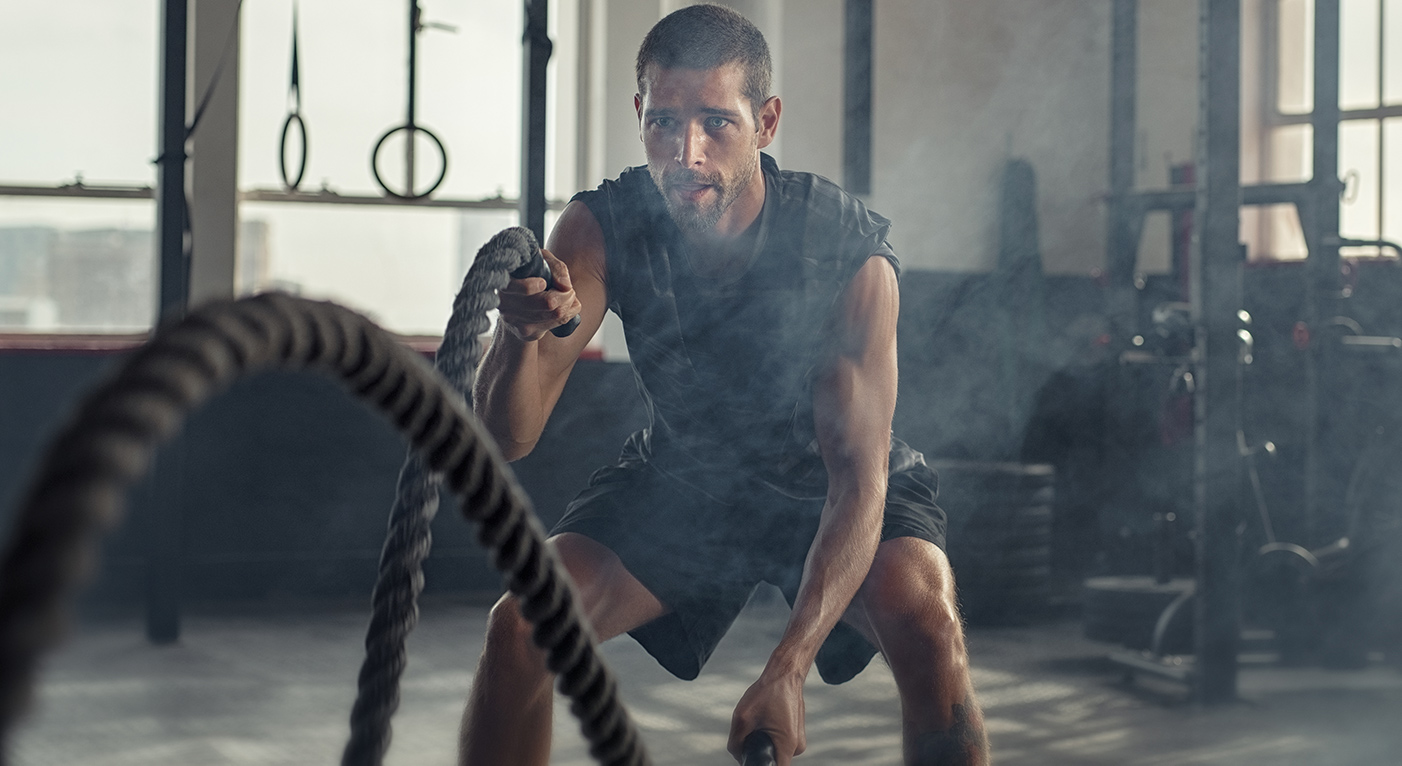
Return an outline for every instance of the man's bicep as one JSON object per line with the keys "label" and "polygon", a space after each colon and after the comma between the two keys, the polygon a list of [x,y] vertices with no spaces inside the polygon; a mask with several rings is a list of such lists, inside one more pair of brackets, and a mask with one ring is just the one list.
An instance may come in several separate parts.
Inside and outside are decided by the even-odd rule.
{"label": "man's bicep", "polygon": [[831,344],[824,368],[816,383],[814,400],[817,435],[829,472],[847,472],[864,475],[879,471],[884,477],[897,390],[896,325],[899,309],[899,293],[894,269],[887,259],[875,255],[869,259],[846,289],[830,334]]}

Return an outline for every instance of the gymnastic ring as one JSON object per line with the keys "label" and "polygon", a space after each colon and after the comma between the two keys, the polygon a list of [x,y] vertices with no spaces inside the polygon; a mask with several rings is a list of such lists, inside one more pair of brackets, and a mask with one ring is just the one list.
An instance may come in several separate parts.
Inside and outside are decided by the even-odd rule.
{"label": "gymnastic ring", "polygon": [[[444,181],[448,167],[448,157],[445,146],[437,136],[429,129],[415,125],[407,124],[388,129],[377,141],[372,151],[371,168],[374,179],[386,194],[392,197],[405,200],[416,200],[425,198],[434,192]],[[406,189],[404,194],[393,191],[382,178],[378,170],[377,163],[379,152],[389,137],[401,131],[410,131],[409,141],[414,139],[413,133],[420,132],[426,134],[437,147],[442,159],[442,166],[437,178],[430,187],[421,193],[414,193],[414,189]]]}
{"label": "gymnastic ring", "polygon": [[[304,177],[307,166],[309,143],[305,124],[300,114],[294,111],[289,113],[283,125],[281,133],[279,159],[279,168],[285,188],[289,191],[296,191]],[[300,160],[295,180],[289,180],[287,161],[286,143],[289,131],[295,120],[298,127],[301,147]]]}

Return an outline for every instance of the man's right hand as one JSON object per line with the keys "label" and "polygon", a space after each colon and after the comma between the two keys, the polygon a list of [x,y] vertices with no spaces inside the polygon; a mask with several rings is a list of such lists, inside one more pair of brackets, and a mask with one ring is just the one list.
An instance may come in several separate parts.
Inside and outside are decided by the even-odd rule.
{"label": "man's right hand", "polygon": [[547,250],[541,250],[552,275],[556,289],[549,289],[545,279],[534,277],[523,279],[511,279],[506,287],[499,292],[499,322],[514,336],[522,341],[535,342],[554,328],[562,325],[581,313],[583,308],[574,291],[566,264]]}

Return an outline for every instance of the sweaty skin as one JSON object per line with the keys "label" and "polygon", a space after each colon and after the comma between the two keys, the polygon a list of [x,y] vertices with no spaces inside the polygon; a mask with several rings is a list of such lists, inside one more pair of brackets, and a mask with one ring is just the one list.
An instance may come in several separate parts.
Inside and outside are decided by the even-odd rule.
{"label": "sweaty skin", "polygon": [[[879,542],[897,384],[896,329],[899,301],[895,271],[884,257],[871,257],[848,286],[829,336],[833,340],[814,386],[815,428],[830,482],[818,532],[809,551],[795,605],[781,640],[735,709],[727,749],[738,758],[740,744],[751,731],[764,730],[773,737],[781,766],[805,749],[803,684],[822,642],[837,622],[845,619],[876,645],[893,669],[902,701],[905,761],[909,764],[986,764],[981,712],[974,702],[947,558],[935,545],[911,537]],[[758,151],[773,142],[782,107],[776,96],[754,108],[742,94],[744,70],[737,63],[709,70],[651,69],[635,102],[649,171],[687,241],[698,272],[721,274],[741,256],[743,234],[757,218],[766,198]],[[535,446],[582,349],[599,329],[607,303],[604,243],[599,224],[584,204],[574,201],[563,212],[547,244],[546,258],[559,289],[547,291],[544,279],[513,280],[501,294],[501,315],[493,342],[481,365],[475,391],[475,408],[509,460],[521,458]],[[548,758],[551,705],[550,678],[509,595],[492,612],[487,643],[463,723],[461,764],[545,764]],[[553,540],[579,590],[584,608],[601,641],[644,624],[668,611],[602,545],[567,533]],[[582,322],[575,334],[559,339],[547,332],[577,314]]]}

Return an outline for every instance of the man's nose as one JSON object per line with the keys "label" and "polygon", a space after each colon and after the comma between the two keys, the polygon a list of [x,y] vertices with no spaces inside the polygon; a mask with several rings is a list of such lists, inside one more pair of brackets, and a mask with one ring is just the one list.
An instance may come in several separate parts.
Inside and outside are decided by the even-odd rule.
{"label": "man's nose", "polygon": [[688,124],[683,130],[680,137],[680,144],[676,159],[679,165],[685,168],[694,168],[704,163],[704,143],[706,139],[705,131],[693,124]]}

